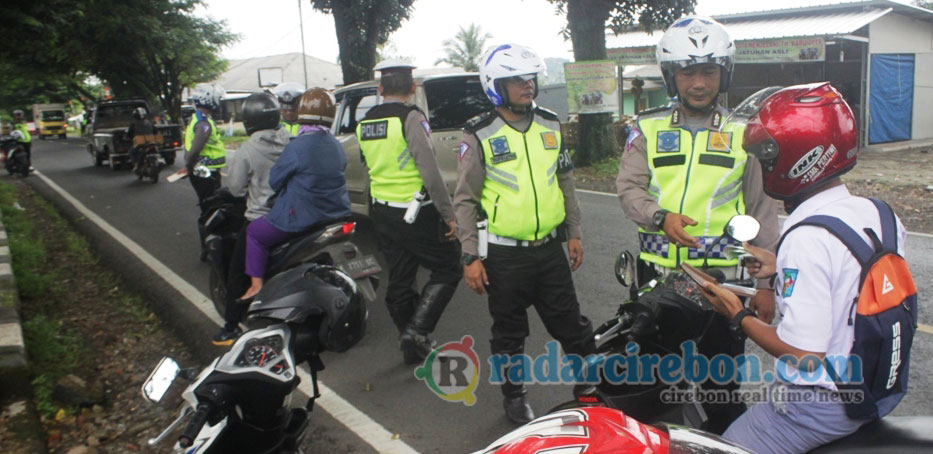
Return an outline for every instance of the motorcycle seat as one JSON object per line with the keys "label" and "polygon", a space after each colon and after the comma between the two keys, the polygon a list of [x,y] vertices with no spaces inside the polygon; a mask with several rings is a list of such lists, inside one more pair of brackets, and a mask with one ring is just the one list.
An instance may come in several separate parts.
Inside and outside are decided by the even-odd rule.
{"label": "motorcycle seat", "polygon": [[866,424],[853,434],[829,444],[813,450],[811,454],[847,453],[852,454],[883,452],[887,454],[896,454],[928,453],[933,452],[933,416],[890,416]]}
{"label": "motorcycle seat", "polygon": [[298,264],[311,258],[308,252],[315,253],[322,247],[315,242],[329,226],[344,222],[341,220],[332,220],[313,226],[308,230],[301,234],[272,248],[269,255],[266,277],[272,276],[280,272],[285,269]]}

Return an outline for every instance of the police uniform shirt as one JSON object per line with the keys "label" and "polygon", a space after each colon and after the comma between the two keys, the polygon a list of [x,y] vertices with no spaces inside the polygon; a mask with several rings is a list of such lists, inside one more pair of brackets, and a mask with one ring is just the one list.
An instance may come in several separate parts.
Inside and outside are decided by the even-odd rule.
{"label": "police uniform shirt", "polygon": [[[826,229],[815,226],[802,226],[789,233],[781,245],[777,259],[775,285],[776,305],[783,318],[777,328],[777,335],[784,342],[796,348],[829,356],[846,356],[850,353],[854,336],[854,327],[847,324],[852,303],[859,293],[861,266],[844,244]],[[860,235],[865,242],[871,243],[863,228],[871,228],[881,237],[880,217],[876,208],[868,199],[852,196],[843,184],[820,192],[801,203],[785,221],[784,231],[810,216],[825,215],[839,218]],[[823,371],[817,371],[822,378],[818,381],[805,380],[795,368],[776,364],[791,373],[790,382],[803,385],[817,385],[836,390],[835,385]],[[905,250],[906,230],[897,218],[898,253],[903,256]],[[834,367],[845,362],[833,361]],[[844,372],[837,370],[844,377]]]}
{"label": "police uniform shirt", "polygon": [[[465,131],[460,148],[460,161],[458,165],[458,178],[456,190],[454,194],[454,203],[456,210],[458,236],[463,253],[477,255],[478,233],[476,225],[481,209],[482,192],[486,177],[486,173],[482,148],[475,135]],[[564,224],[569,238],[582,238],[580,206],[575,196],[575,185],[573,175],[573,165],[566,150],[562,150],[562,158],[558,161],[557,181],[564,198],[565,219]],[[527,116],[516,122],[509,122],[502,118],[510,126],[519,131],[528,130],[532,117]]]}
{"label": "police uniform shirt", "polygon": [[[636,122],[625,143],[616,180],[618,197],[626,217],[645,230],[656,231],[653,221],[653,214],[661,209],[657,199],[648,192],[651,176],[647,155],[647,140],[639,129]],[[764,194],[760,163],[754,156],[748,154],[742,179],[742,189],[745,202],[746,214],[751,215],[760,222],[761,228],[758,235],[751,243],[771,251],[775,249],[779,240],[778,202]],[[721,120],[729,113],[722,107],[717,105],[702,123],[702,127],[711,130],[717,130],[719,126],[713,124],[717,113]],[[696,131],[692,121],[687,121],[683,110],[678,104],[671,108],[677,110],[676,120],[671,122],[671,127],[682,127],[689,124],[694,136]],[[759,288],[765,287],[763,279],[759,284]],[[689,184],[703,184],[696,181]]]}

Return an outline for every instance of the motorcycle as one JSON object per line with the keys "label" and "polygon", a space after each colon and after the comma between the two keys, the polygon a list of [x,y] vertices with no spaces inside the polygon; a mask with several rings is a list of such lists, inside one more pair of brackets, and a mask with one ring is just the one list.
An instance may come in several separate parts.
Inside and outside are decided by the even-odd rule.
{"label": "motorcycle", "polygon": [[0,136],[0,160],[2,160],[5,168],[9,175],[17,174],[26,177],[30,175],[30,164],[25,152],[23,145],[18,141],[24,137],[20,131],[12,131],[11,135],[6,135]]}
{"label": "motorcycle", "polygon": [[[272,277],[301,264],[312,263],[333,266],[344,271],[354,280],[366,301],[375,301],[378,282],[376,275],[381,269],[374,255],[362,254],[356,245],[350,241],[356,229],[356,222],[342,221],[321,226],[276,246],[270,252],[266,276]],[[209,282],[211,300],[219,314],[223,317],[226,307],[227,276],[234,246],[245,221],[245,199],[231,195],[226,189],[222,188],[204,201],[207,215],[204,224],[204,245],[211,268]]]}
{"label": "motorcycle", "polygon": [[[332,266],[306,262],[270,279],[248,308],[247,323],[251,330],[243,334],[226,353],[215,359],[199,373],[194,369],[183,369],[172,358],[164,357],[142,385],[143,397],[152,402],[159,402],[177,378],[194,381],[182,392],[183,405],[178,417],[156,437],[148,440],[149,447],[160,443],[187,421],[172,452],[190,454],[237,453],[299,454],[316,400],[320,397],[317,374],[325,368],[319,354],[324,351],[343,352],[357,343],[364,335],[368,313],[365,300],[354,280],[344,272]],[[301,380],[298,367],[307,362],[313,392],[304,406],[291,406],[291,396]]]}
{"label": "motorcycle", "polygon": [[140,149],[134,172],[139,180],[146,178],[150,179],[153,184],[157,183],[159,179],[159,173],[166,163],[160,152],[159,143],[149,141],[136,146]]}
{"label": "motorcycle", "polygon": [[[616,277],[620,284],[629,287],[629,299],[621,304],[615,316],[594,330],[597,354],[620,357],[632,355],[682,355],[681,346],[689,340],[699,347],[708,333],[723,327],[716,323],[717,313],[701,293],[698,280],[714,279],[700,270],[716,273],[704,266],[699,270],[688,265],[663,275],[636,261],[629,251],[619,254],[615,267]],[[576,399],[556,406],[552,411],[595,405],[618,409],[641,421],[681,421],[693,427],[699,427],[708,418],[699,403],[664,403],[661,395],[672,387],[692,393],[700,388],[684,380],[672,385],[660,379],[655,369],[652,380],[618,383],[601,376],[600,382],[584,391],[577,391]],[[728,243],[723,249],[727,257],[745,259],[750,256],[741,246],[741,242],[750,240],[757,236],[760,225],[752,216],[741,215],[731,218],[720,237],[706,247],[706,257],[720,242]],[[748,297],[754,295],[755,280],[738,278],[740,279],[715,279],[721,284],[728,287],[741,296]],[[724,351],[704,351],[700,348],[697,353],[712,357]],[[638,346],[637,352],[628,350],[634,345]]]}

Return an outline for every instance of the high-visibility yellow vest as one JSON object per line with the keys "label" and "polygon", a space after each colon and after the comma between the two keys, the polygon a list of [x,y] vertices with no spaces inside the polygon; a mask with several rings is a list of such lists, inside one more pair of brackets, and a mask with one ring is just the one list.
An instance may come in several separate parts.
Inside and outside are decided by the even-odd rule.
{"label": "high-visibility yellow vest", "polygon": [[297,123],[291,124],[284,121],[280,122],[281,127],[288,131],[292,137],[293,137],[297,136],[301,125]]}
{"label": "high-visibility yellow vest", "polygon": [[18,140],[21,143],[31,143],[31,135],[29,132],[28,125],[25,123],[18,123],[14,125],[15,129],[19,131],[23,134],[23,138]]}
{"label": "high-visibility yellow vest", "polygon": [[[649,232],[639,228],[642,259],[667,268],[673,268],[685,262],[695,266],[703,265],[706,247],[717,239],[730,218],[746,211],[742,183],[747,156],[741,145],[745,125],[729,124],[715,130],[702,129],[694,136],[690,130],[680,127],[675,119],[679,112],[672,108],[638,118],[638,126],[647,141],[647,159],[651,178],[648,192],[656,198],[663,209],[688,216],[698,222],[696,226],[685,226],[685,232],[698,239],[702,245],[700,249],[682,247],[670,242],[663,232]],[[708,266],[735,266],[739,262],[726,258],[723,252],[729,241],[723,240],[709,252]],[[717,126],[722,119],[720,112],[714,112],[713,124]]]}
{"label": "high-visibility yellow vest", "polygon": [[522,132],[510,127],[499,115],[492,115],[478,125],[474,132],[482,148],[486,176],[482,192],[481,205],[487,216],[489,232],[509,238],[532,241],[541,239],[549,234],[565,220],[564,198],[557,182],[557,173],[561,150],[560,124],[556,117],[541,109],[536,109],[528,131]]}
{"label": "high-visibility yellow vest", "polygon": [[370,177],[370,193],[372,198],[392,202],[408,202],[423,188],[423,182],[405,138],[404,124],[408,114],[416,107],[398,103],[387,103],[371,108],[357,126],[356,133],[361,152],[366,162]]}
{"label": "high-visibility yellow vest", "polygon": [[197,123],[202,120],[207,120],[211,127],[211,134],[200,153],[199,162],[210,169],[217,169],[225,166],[226,151],[217,128],[212,118],[197,111],[192,117],[188,124],[185,136],[185,147],[186,151],[190,151],[194,136],[194,128]]}

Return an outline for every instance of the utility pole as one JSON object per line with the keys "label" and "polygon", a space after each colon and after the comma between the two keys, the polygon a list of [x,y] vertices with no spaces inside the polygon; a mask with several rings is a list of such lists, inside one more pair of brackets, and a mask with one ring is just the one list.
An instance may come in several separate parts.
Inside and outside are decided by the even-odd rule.
{"label": "utility pole", "polygon": [[307,88],[308,86],[307,63],[306,61],[305,46],[305,42],[303,30],[303,17],[301,5],[302,0],[298,0],[299,15],[301,35],[302,53],[302,61],[304,72],[304,87]]}

